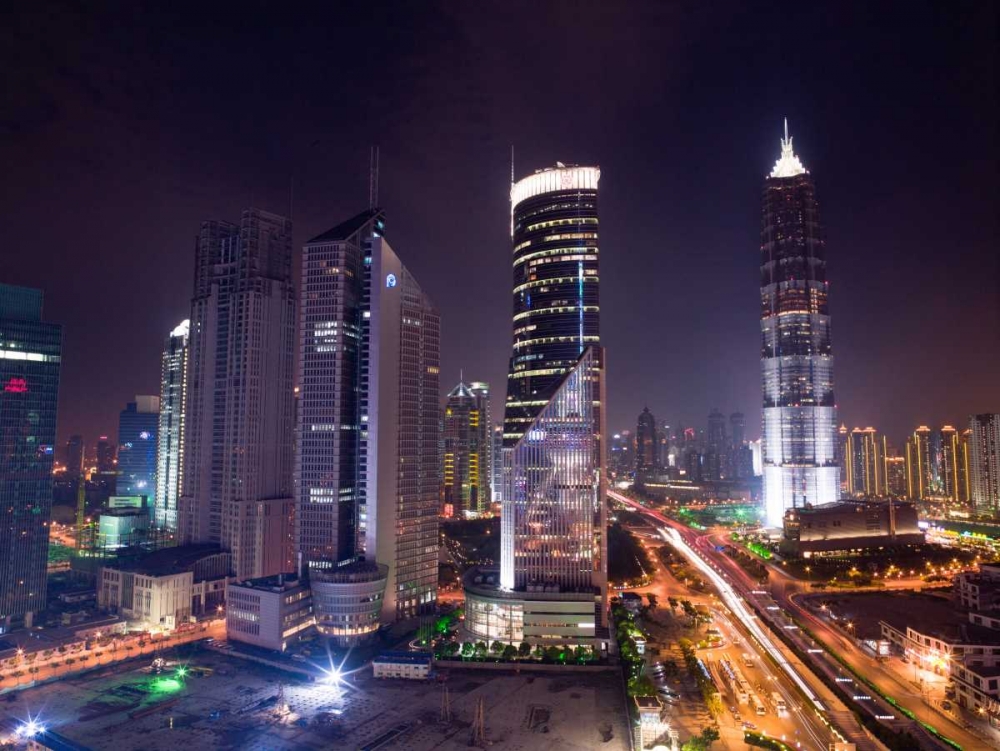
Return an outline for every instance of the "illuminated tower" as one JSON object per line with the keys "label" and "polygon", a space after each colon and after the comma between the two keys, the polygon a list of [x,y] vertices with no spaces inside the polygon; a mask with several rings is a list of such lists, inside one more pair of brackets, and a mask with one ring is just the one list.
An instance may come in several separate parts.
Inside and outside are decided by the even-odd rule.
{"label": "illuminated tower", "polygon": [[444,412],[443,427],[444,456],[443,473],[443,501],[450,515],[474,517],[488,510],[490,502],[490,477],[489,470],[492,433],[488,425],[488,385],[480,382],[470,385],[461,382],[449,393]]}
{"label": "illuminated tower", "polygon": [[932,456],[930,444],[931,429],[926,426],[919,426],[907,440],[906,449],[907,483],[908,497],[915,500],[923,500],[929,498],[932,493],[933,479]]}
{"label": "illuminated tower", "polygon": [[786,121],[780,157],[764,184],[762,207],[761,260],[763,427],[765,524],[780,528],[786,509],[839,500],[840,483],[837,450],[836,408],[833,390],[833,364],[824,242],[813,180],[794,152]]}
{"label": "illuminated tower", "polygon": [[42,321],[42,290],[0,284],[0,635],[16,624],[31,625],[35,613],[46,608],[48,525],[51,517],[53,448],[56,440],[58,394],[61,362],[62,326]]}
{"label": "illuminated tower", "polygon": [[968,447],[970,458],[970,479],[972,503],[976,514],[995,520],[1000,513],[1000,414],[985,413],[971,416],[970,421],[971,432]]}
{"label": "illuminated tower", "polygon": [[874,427],[862,428],[858,427],[852,430],[848,438],[847,457],[848,490],[850,494],[860,498],[869,497],[881,497],[887,494],[886,476],[885,445],[884,437],[880,436]]}
{"label": "illuminated tower", "polygon": [[657,469],[658,463],[658,453],[659,445],[655,418],[646,406],[637,419],[635,468],[637,481],[641,482]]}
{"label": "illuminated tower", "polygon": [[605,481],[603,350],[599,345],[599,294],[597,189],[601,171],[597,168],[558,164],[513,183],[511,190],[513,261],[513,338],[504,426],[504,488],[502,509],[500,587],[528,599],[563,596],[560,614],[574,608],[578,615],[563,619],[575,637],[591,638],[606,625],[607,558]]}
{"label": "illuminated tower", "polygon": [[116,491],[119,496],[147,496],[149,507],[155,507],[156,495],[157,452],[158,446],[157,435],[159,420],[160,398],[154,395],[135,396],[135,401],[127,403],[126,408],[120,413],[118,435],[118,468],[120,473]]}
{"label": "illuminated tower", "polygon": [[187,394],[189,320],[183,320],[167,337],[161,361],[161,384],[154,521],[157,526],[173,532],[177,532],[177,508],[182,486],[184,462],[184,436],[185,402]]}

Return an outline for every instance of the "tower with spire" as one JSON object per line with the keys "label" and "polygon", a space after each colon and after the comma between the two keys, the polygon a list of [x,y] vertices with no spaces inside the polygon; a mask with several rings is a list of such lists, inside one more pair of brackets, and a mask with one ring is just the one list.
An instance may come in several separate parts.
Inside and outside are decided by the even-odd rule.
{"label": "tower with spire", "polygon": [[763,405],[763,456],[765,523],[770,527],[782,527],[787,509],[838,501],[840,494],[836,409],[833,388],[833,367],[825,247],[813,179],[795,153],[786,118],[780,156],[763,186],[761,237],[761,350]]}

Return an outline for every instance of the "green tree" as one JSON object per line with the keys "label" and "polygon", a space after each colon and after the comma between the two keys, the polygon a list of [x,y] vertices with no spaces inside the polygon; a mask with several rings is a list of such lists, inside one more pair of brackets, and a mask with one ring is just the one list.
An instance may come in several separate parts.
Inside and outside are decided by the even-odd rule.
{"label": "green tree", "polygon": [[584,663],[593,659],[593,653],[591,649],[582,645],[576,647],[574,651],[574,657],[577,663]]}
{"label": "green tree", "polygon": [[518,648],[518,656],[521,658],[528,658],[531,654],[532,648],[531,644],[525,641],[520,644]]}
{"label": "green tree", "polygon": [[535,658],[540,660],[544,659],[545,655],[545,649],[543,645],[538,645],[535,647],[534,654]]}
{"label": "green tree", "polygon": [[679,602],[676,597],[668,597],[668,603],[670,608],[672,612],[675,612],[678,606],[679,606]]}
{"label": "green tree", "polygon": [[488,649],[486,642],[482,641],[478,641],[475,646],[475,655],[477,659],[482,659],[486,656]]}
{"label": "green tree", "polygon": [[499,640],[494,640],[490,646],[490,652],[495,655],[498,655],[502,653],[505,645]]}
{"label": "green tree", "polygon": [[517,656],[518,652],[517,648],[510,644],[504,646],[502,653],[502,658],[506,661],[511,661]]}
{"label": "green tree", "polygon": [[655,610],[658,604],[658,598],[656,594],[651,592],[647,592],[646,596],[649,606],[649,608]]}
{"label": "green tree", "polygon": [[559,648],[554,646],[551,646],[545,649],[545,659],[550,662],[558,662],[563,653]]}
{"label": "green tree", "polygon": [[648,676],[643,675],[638,677],[630,678],[627,685],[627,692],[630,697],[641,696],[651,696],[655,694],[656,690],[655,686]]}
{"label": "green tree", "polygon": [[468,659],[472,657],[474,653],[474,645],[470,642],[465,642],[461,648],[461,653],[463,658]]}

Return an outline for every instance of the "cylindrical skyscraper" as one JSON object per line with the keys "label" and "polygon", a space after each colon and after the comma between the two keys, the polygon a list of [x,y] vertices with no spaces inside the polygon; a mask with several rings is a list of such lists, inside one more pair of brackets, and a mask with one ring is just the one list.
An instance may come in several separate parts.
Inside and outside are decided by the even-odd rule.
{"label": "cylindrical skyscraper", "polygon": [[596,167],[566,166],[558,162],[556,167],[541,170],[511,185],[513,263],[513,350],[510,362],[504,424],[504,447],[512,447],[551,398],[567,373],[574,367],[587,346],[599,344],[598,248],[597,189],[601,171]]}
{"label": "cylindrical skyscraper", "polygon": [[764,184],[761,239],[761,304],[763,407],[763,453],[765,525],[781,528],[786,509],[839,501],[839,469],[836,452],[836,409],[833,391],[833,370],[828,303],[829,284],[826,277],[825,248],[812,178],[794,153],[786,122],[781,156]]}

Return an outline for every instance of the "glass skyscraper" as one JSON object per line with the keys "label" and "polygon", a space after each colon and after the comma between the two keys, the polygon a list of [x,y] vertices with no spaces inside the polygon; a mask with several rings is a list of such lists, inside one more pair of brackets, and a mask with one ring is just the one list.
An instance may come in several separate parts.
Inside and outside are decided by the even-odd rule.
{"label": "glass skyscraper", "polygon": [[120,412],[118,438],[118,467],[117,494],[123,496],[147,496],[147,507],[154,508],[156,503],[156,481],[160,399],[156,396],[136,396],[135,401],[127,404],[126,409]]}
{"label": "glass skyscraper", "polygon": [[505,449],[513,447],[546,404],[588,346],[599,344],[598,210],[597,194],[600,171],[597,167],[566,166],[558,162],[556,167],[543,169],[511,185],[511,227],[513,247],[513,349],[510,361],[503,437]]}
{"label": "glass skyscraper", "polygon": [[184,320],[167,336],[161,362],[161,388],[158,433],[157,478],[154,518],[156,526],[173,532],[177,531],[177,508],[181,490],[184,465],[184,436],[185,402],[187,395],[189,320]]}
{"label": "glass skyscraper", "polygon": [[474,517],[488,510],[491,502],[490,477],[492,433],[489,423],[489,389],[487,384],[479,382],[468,385],[461,381],[448,395],[443,417],[443,499],[446,515]]}
{"label": "glass skyscraper", "polygon": [[794,152],[786,121],[785,137],[781,142],[781,156],[763,186],[761,245],[761,304],[763,407],[763,457],[765,525],[781,528],[787,509],[838,501],[840,493],[836,415],[833,387],[833,364],[828,303],[829,285],[826,276],[825,248],[813,180]]}
{"label": "glass skyscraper", "polygon": [[45,608],[48,543],[48,524],[51,518],[53,449],[56,441],[58,393],[61,362],[62,329],[60,325],[42,322],[42,290],[0,284],[0,520],[0,634],[21,623],[30,626],[35,613]]}

